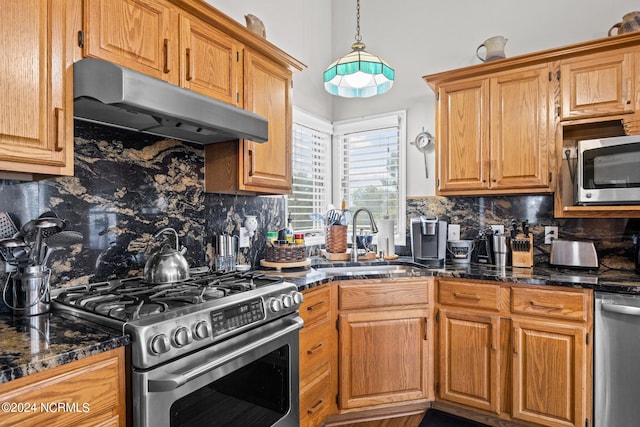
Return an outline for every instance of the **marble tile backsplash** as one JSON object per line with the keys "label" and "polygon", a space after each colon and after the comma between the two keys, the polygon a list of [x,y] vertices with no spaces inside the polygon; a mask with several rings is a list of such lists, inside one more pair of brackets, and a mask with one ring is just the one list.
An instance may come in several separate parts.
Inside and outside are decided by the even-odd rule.
{"label": "marble tile backsplash", "polygon": [[[52,211],[68,221],[68,229],[82,232],[84,239],[83,244],[54,252],[49,263],[52,269],[52,286],[63,284],[81,284],[113,278],[140,275],[149,252],[154,244],[153,234],[162,227],[174,227],[178,232],[181,244],[187,247],[186,256],[191,266],[212,265],[213,237],[219,233],[238,234],[246,215],[258,216],[259,227],[249,247],[239,250],[238,262],[257,266],[265,253],[266,231],[282,228],[285,224],[285,202],[283,196],[261,197],[204,193],[204,148],[200,146],[78,121],[75,126],[75,176],[47,179],[35,182],[0,181],[0,211],[10,212],[19,226],[47,211]],[[562,220],[553,218],[553,197],[544,196],[475,197],[437,197],[411,198],[407,200],[407,216],[434,215],[461,226],[461,239],[473,239],[480,229],[492,224],[508,225],[511,219],[528,220],[535,235],[536,248],[535,255],[536,263],[548,262],[549,245],[542,245],[544,225],[559,225],[561,238],[594,240],[604,267],[633,269],[631,235],[640,231],[640,225],[636,220],[616,219],[574,219]],[[410,255],[407,235],[407,246],[398,248],[398,253]]]}

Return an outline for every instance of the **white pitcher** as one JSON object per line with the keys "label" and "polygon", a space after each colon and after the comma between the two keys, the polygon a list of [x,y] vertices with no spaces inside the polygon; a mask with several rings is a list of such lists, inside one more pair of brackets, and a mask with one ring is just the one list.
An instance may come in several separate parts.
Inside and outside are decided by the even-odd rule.
{"label": "white pitcher", "polygon": [[[505,54],[504,49],[508,39],[501,36],[495,36],[486,40],[477,48],[476,53],[477,57],[483,62],[488,62],[496,60],[505,58]],[[479,54],[480,49],[484,47],[486,49],[485,58],[481,57]]]}

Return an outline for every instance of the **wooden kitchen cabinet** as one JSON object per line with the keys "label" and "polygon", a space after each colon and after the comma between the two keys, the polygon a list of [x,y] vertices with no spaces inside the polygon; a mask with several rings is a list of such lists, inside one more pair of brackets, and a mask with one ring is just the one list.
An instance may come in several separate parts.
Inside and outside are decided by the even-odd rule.
{"label": "wooden kitchen cabinet", "polygon": [[0,17],[0,38],[3,42],[0,51],[0,98],[4,105],[0,112],[0,170],[3,178],[29,179],[33,174],[56,175],[73,175],[73,150],[72,59],[71,50],[67,47],[74,34],[68,22],[71,14],[69,1],[44,2],[39,0],[8,0],[2,2],[2,13]]}
{"label": "wooden kitchen cabinet", "polygon": [[593,303],[591,291],[579,289],[569,291],[557,289],[551,290],[519,287],[511,287],[512,366],[512,418],[547,426],[585,426],[585,420],[592,420],[591,410],[592,386],[591,376],[592,356],[591,338]]}
{"label": "wooden kitchen cabinet", "polygon": [[268,141],[260,144],[249,140],[233,141],[206,146],[206,172],[205,183],[207,192],[266,194],[289,194],[292,186],[292,75],[289,69],[250,49],[244,49],[244,108],[266,118],[268,122]]}
{"label": "wooden kitchen cabinet", "polygon": [[439,306],[437,313],[438,331],[438,362],[439,370],[436,388],[440,399],[495,413],[499,412],[499,385],[500,374],[499,357],[500,335],[499,314],[500,288],[499,284],[471,283],[447,280],[439,280],[437,293]]}
{"label": "wooden kitchen cabinet", "polygon": [[437,400],[434,407],[486,422],[487,417],[538,426],[583,426],[592,424],[592,352],[591,348],[593,301],[592,291],[587,289],[531,286],[496,282],[446,278],[438,280],[437,288],[438,354],[437,379]]}
{"label": "wooden kitchen cabinet", "polygon": [[560,62],[559,71],[561,106],[561,120],[572,120],[596,116],[600,117],[621,114],[632,113],[634,108],[636,82],[633,73],[633,55],[630,49],[605,53],[592,54],[564,60]]}
{"label": "wooden kitchen cabinet", "polygon": [[433,340],[432,307],[433,279],[422,279],[373,280],[365,281],[355,280],[340,282],[338,286],[339,310],[339,404],[341,410],[373,408],[380,406],[433,399],[432,362]]}
{"label": "wooden kitchen cabinet", "polygon": [[126,426],[125,366],[124,347],[116,349],[40,372],[12,381],[0,384],[0,401],[12,404],[29,404],[29,409],[16,407],[16,411],[3,411],[1,421],[3,425],[22,425],[20,424],[54,426]]}
{"label": "wooden kitchen cabinet", "polygon": [[549,168],[553,145],[553,136],[549,124],[550,86],[548,64],[543,64],[472,79],[456,80],[438,85],[437,121],[438,147],[438,193],[444,195],[499,194],[517,193],[550,192],[552,180]]}
{"label": "wooden kitchen cabinet", "polygon": [[300,344],[299,348],[300,360],[300,426],[305,427],[317,427],[331,414],[337,412],[335,397],[337,393],[337,359],[336,351],[337,331],[335,327],[334,306],[333,296],[334,288],[329,285],[310,289],[303,292],[304,300],[299,309],[300,315],[304,321],[304,326],[300,333]]}
{"label": "wooden kitchen cabinet", "polygon": [[238,104],[242,78],[240,63],[241,45],[236,40],[194,16],[162,0],[86,0],[84,16],[84,55],[106,60],[205,95],[234,105]]}

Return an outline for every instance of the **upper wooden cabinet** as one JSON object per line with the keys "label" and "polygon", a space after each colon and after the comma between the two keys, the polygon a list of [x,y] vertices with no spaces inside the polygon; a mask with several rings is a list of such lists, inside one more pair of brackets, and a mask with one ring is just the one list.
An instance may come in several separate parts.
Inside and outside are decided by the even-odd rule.
{"label": "upper wooden cabinet", "polygon": [[444,83],[438,87],[438,141],[439,175],[438,192],[443,195],[454,194],[519,193],[524,192],[548,192],[552,190],[549,169],[551,153],[551,135],[549,123],[549,95],[550,91],[549,66],[543,64],[484,77]]}
{"label": "upper wooden cabinet", "polygon": [[205,184],[207,192],[262,194],[288,194],[292,187],[292,112],[291,89],[292,81],[291,72],[285,67],[250,49],[244,49],[244,108],[268,119],[268,140],[264,143],[256,143],[250,140],[232,141],[206,146]]}
{"label": "upper wooden cabinet", "polygon": [[633,57],[632,52],[628,51],[618,51],[606,54],[601,53],[582,56],[561,61],[559,78],[561,89],[561,120],[569,120],[590,117],[600,117],[633,112],[634,107],[633,103],[636,83],[633,77]]}
{"label": "upper wooden cabinet", "polygon": [[239,82],[242,78],[239,62],[241,46],[236,40],[188,13],[180,11],[176,6],[161,0],[86,0],[84,15],[84,55],[103,59],[231,104],[238,104],[240,98],[238,94]]}
{"label": "upper wooden cabinet", "polygon": [[206,3],[200,0],[84,0],[84,42],[82,54],[107,60],[224,102],[255,112],[268,120],[269,135],[267,143],[259,144],[247,140],[213,144],[206,147],[205,185],[207,192],[259,194],[286,194],[291,191],[292,181],[291,148],[292,140],[292,71],[304,69],[304,65]]}
{"label": "upper wooden cabinet", "polygon": [[562,168],[564,147],[575,143],[576,137],[585,139],[640,133],[640,32],[615,36],[466,67],[422,77],[436,93],[437,193],[443,195],[515,194],[563,192],[555,197],[555,213],[556,217],[593,216],[640,217],[640,208],[629,206],[619,209],[608,207],[572,207],[571,187]]}
{"label": "upper wooden cabinet", "polygon": [[67,1],[50,2],[38,0],[8,0],[2,2],[2,12],[0,16],[0,97],[2,104],[0,111],[0,170],[5,178],[30,179],[31,174],[73,175],[72,60],[68,46],[74,34],[68,23],[71,7]]}
{"label": "upper wooden cabinet", "polygon": [[233,38],[214,28],[197,18],[181,15],[180,20],[180,46],[181,50],[180,61],[180,85],[186,88],[231,104],[241,105],[242,73],[240,59],[241,45]]}

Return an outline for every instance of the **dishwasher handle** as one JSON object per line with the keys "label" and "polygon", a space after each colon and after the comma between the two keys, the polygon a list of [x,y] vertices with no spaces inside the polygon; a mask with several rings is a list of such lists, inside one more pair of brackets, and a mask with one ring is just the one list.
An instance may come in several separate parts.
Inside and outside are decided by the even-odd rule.
{"label": "dishwasher handle", "polygon": [[602,310],[605,311],[622,314],[636,316],[640,316],[640,307],[635,306],[623,305],[608,303],[602,303]]}

